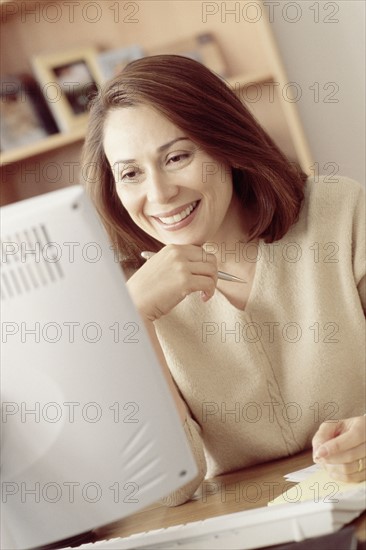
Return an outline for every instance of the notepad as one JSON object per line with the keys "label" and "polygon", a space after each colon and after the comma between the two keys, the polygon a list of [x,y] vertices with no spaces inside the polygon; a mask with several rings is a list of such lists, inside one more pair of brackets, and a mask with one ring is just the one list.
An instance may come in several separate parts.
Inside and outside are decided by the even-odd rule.
{"label": "notepad", "polygon": [[351,483],[338,481],[331,478],[326,470],[321,469],[296,485],[290,488],[281,495],[268,503],[270,505],[289,503],[294,503],[309,500],[316,502],[335,503],[342,499],[347,498],[347,494],[354,494],[355,490],[365,491],[365,500],[366,498],[366,482]]}

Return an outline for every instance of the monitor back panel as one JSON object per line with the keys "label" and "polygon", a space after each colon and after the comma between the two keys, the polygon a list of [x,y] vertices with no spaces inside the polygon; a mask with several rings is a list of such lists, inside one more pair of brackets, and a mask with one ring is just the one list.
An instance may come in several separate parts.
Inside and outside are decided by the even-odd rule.
{"label": "monitor back panel", "polygon": [[4,529],[13,540],[14,548],[46,544],[122,518],[155,501],[196,476],[196,467],[171,396],[141,321],[128,294],[121,268],[92,205],[79,186],[75,186],[2,208],[2,293],[1,298],[2,358],[2,500]]}

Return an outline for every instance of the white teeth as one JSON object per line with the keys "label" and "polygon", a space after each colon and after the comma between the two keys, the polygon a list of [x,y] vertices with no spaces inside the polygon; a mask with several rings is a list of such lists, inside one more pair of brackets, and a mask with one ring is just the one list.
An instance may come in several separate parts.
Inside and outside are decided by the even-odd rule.
{"label": "white teeth", "polygon": [[184,210],[181,212],[172,216],[162,218],[158,218],[159,220],[165,224],[171,224],[176,223],[182,220],[188,216],[193,210],[196,206],[198,201],[195,201]]}

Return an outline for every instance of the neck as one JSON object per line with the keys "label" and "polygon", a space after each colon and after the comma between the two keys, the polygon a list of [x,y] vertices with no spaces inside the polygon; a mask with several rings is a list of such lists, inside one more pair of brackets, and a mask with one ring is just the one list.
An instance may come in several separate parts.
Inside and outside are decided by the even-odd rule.
{"label": "neck", "polygon": [[249,242],[248,239],[250,229],[255,219],[255,215],[253,211],[243,209],[235,195],[234,194],[231,203],[224,221],[214,239],[204,244],[203,247],[206,253],[214,254],[217,259],[219,269],[225,271],[229,271],[230,267],[246,261],[252,263],[256,256],[259,238]]}

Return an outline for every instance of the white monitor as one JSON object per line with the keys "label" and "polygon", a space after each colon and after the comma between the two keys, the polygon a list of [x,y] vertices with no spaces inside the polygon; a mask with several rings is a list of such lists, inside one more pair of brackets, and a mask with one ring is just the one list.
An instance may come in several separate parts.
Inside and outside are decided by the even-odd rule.
{"label": "white monitor", "polygon": [[1,437],[1,516],[2,548],[13,549],[37,547],[68,538],[127,516],[168,494],[195,477],[197,469],[170,392],[143,325],[127,291],[123,274],[106,234],[89,200],[80,186],[73,186],[7,206],[2,208],[1,363],[2,412]]}

